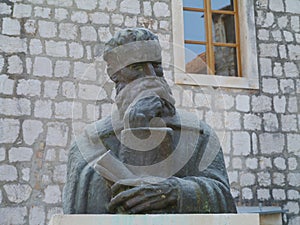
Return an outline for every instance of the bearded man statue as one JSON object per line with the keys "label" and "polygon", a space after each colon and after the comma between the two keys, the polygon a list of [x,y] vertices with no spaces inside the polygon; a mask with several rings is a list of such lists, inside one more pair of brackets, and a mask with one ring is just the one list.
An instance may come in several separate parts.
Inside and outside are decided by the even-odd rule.
{"label": "bearded man statue", "polygon": [[204,122],[200,120],[192,113],[176,109],[171,90],[164,77],[161,62],[161,47],[157,36],[145,28],[121,29],[105,46],[104,59],[107,63],[107,73],[115,84],[116,92],[116,106],[111,115],[95,122],[87,127],[84,132],[71,147],[69,155],[67,179],[63,194],[63,208],[65,214],[94,214],[117,213],[135,214],[144,213],[236,213],[236,207],[231,194],[221,146],[215,132]]}

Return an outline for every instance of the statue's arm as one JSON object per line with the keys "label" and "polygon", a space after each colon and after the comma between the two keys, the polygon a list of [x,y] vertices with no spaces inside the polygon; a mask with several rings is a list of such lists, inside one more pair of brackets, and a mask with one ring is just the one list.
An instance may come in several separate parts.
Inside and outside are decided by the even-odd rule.
{"label": "statue's arm", "polygon": [[178,211],[181,213],[235,213],[236,209],[234,201],[231,195],[230,190],[227,174],[223,157],[223,154],[221,148],[217,156],[210,166],[205,170],[201,172],[196,176],[189,176],[180,178],[175,176],[179,186],[178,201]]}
{"label": "statue's arm", "polygon": [[67,168],[67,179],[64,187],[63,194],[63,210],[65,214],[87,214],[91,213],[96,214],[103,213],[107,213],[107,205],[110,199],[110,188],[106,180],[97,173],[95,171],[86,161],[83,157],[77,145],[74,143],[70,150]]}

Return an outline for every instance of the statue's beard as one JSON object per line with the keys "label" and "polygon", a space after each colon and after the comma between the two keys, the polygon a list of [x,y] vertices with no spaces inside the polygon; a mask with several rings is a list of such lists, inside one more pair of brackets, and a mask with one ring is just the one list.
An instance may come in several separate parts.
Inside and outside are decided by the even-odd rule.
{"label": "statue's beard", "polygon": [[167,83],[163,77],[142,77],[144,78],[137,79],[126,85],[119,93],[116,98],[116,103],[118,108],[119,114],[121,120],[129,119],[133,121],[135,120],[135,116],[139,116],[144,115],[146,120],[149,122],[153,117],[164,117],[173,116],[175,113],[175,101],[172,95],[171,90]]}

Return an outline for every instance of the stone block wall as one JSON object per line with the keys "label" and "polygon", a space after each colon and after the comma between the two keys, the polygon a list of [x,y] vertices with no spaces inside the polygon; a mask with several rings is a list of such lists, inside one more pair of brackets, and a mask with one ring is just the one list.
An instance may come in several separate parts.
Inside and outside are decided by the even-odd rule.
{"label": "stone block wall", "polygon": [[[62,213],[61,200],[62,187],[65,181],[68,148],[86,124],[109,114],[115,94],[112,83],[108,79],[105,73],[105,65],[101,59],[104,44],[119,28],[142,26],[153,30],[164,43],[172,42],[172,22],[171,1],[163,0],[151,0],[147,1],[129,0],[5,0],[0,2],[0,156],[0,224],[46,224],[54,213]],[[217,130],[222,142],[232,190],[238,205],[278,205],[290,211],[284,217],[285,224],[295,225],[300,223],[299,201],[300,197],[300,123],[299,106],[300,81],[299,77],[300,63],[300,0],[255,0],[256,15],[258,60],[260,75],[260,90],[213,89],[208,87],[184,86],[173,86],[173,91],[178,107],[197,112],[199,116]],[[164,44],[163,61],[172,64],[172,45]],[[174,78],[171,66],[165,65],[165,75],[172,86]]]}

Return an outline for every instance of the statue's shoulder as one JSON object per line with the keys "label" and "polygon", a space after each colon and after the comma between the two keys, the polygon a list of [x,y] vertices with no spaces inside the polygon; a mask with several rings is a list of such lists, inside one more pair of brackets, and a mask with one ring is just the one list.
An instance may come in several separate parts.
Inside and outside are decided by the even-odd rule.
{"label": "statue's shoulder", "polygon": [[90,124],[86,126],[85,130],[85,134],[91,141],[95,143],[96,142],[100,139],[114,132],[114,131],[111,120],[111,116],[107,116]]}

